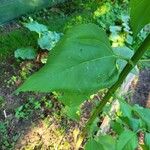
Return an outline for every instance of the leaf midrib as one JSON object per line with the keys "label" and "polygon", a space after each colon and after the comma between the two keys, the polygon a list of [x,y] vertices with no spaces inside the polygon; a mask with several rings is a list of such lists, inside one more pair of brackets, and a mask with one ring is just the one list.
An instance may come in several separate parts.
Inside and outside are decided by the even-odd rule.
{"label": "leaf midrib", "polygon": [[[81,65],[91,62],[104,59],[109,58],[113,58],[117,56],[113,55],[110,55],[112,56],[105,56],[100,58],[96,58],[91,60],[84,61],[75,65],[71,66],[70,67],[65,69],[61,71],[62,70],[58,71],[57,70],[58,73],[62,73],[68,70],[72,70],[70,69],[75,68]],[[57,75],[55,74],[56,72],[55,73],[53,73],[55,77]],[[63,69],[63,68],[62,67],[62,69]]]}

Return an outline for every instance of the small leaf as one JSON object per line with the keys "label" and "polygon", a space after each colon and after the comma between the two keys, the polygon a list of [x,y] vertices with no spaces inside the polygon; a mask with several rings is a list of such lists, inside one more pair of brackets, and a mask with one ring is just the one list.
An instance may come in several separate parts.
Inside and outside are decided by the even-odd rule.
{"label": "small leaf", "polygon": [[130,118],[126,117],[120,117],[121,120],[129,126],[129,128],[130,128],[134,131],[136,131],[141,128],[143,127],[143,123],[141,119]]}
{"label": "small leaf", "polygon": [[[100,144],[96,141],[94,139],[90,139],[86,144],[85,146],[85,150],[99,150],[101,146],[101,144]],[[102,150],[103,150],[103,149],[102,148]]]}
{"label": "small leaf", "polygon": [[136,135],[137,134],[129,130],[124,130],[126,131],[122,132],[118,139],[117,144],[117,150],[135,150],[137,148],[138,144],[138,139]]}
{"label": "small leaf", "polygon": [[141,30],[144,26],[150,23],[150,14],[149,16],[150,10],[150,1],[148,0],[131,0],[130,4],[131,8],[131,24],[133,31],[134,36],[136,36]]}
{"label": "small leaf", "polygon": [[78,107],[70,106],[71,107],[66,106],[63,110],[63,113],[67,115],[65,116],[69,116],[67,117],[74,120],[79,120],[80,116],[80,111]]}
{"label": "small leaf", "polygon": [[119,101],[120,105],[121,113],[122,111],[123,117],[133,118],[132,117],[132,107],[124,101]]}
{"label": "small leaf", "polygon": [[144,141],[146,149],[149,150],[150,150],[150,133],[145,133]]}
{"label": "small leaf", "polygon": [[111,125],[112,129],[119,135],[124,131],[124,128],[122,124],[116,121],[117,122],[112,122]]}
{"label": "small leaf", "polygon": [[110,26],[109,29],[111,33],[117,33],[121,31],[121,26]]}
{"label": "small leaf", "polygon": [[38,32],[36,33],[41,34],[43,32],[47,32],[48,30],[47,26],[43,25],[44,24],[39,24],[39,23],[35,21],[31,21],[31,22],[25,24],[25,27],[29,29],[31,31]]}
{"label": "small leaf", "polygon": [[60,39],[60,34],[59,34],[55,32],[49,32],[51,31],[47,32],[41,35],[42,36],[38,39],[38,43],[41,49],[45,49],[49,51],[53,48],[54,48],[56,44]]}
{"label": "small leaf", "polygon": [[134,53],[134,51],[127,47],[123,46],[124,47],[114,47],[113,50],[116,55],[120,56],[120,58],[130,59],[132,57]]}
{"label": "small leaf", "polygon": [[128,123],[130,127],[133,131],[138,131],[141,127],[142,129],[142,120],[141,119],[129,118],[129,123]]}
{"label": "small leaf", "polygon": [[[130,49],[129,48],[124,46],[125,47],[117,47],[113,48],[114,53],[120,58],[119,60],[118,58],[117,63],[120,69],[120,73],[126,65],[129,60],[130,60],[134,53],[134,51]],[[134,67],[131,72],[134,74],[137,74],[138,70],[137,67]]]}
{"label": "small leaf", "polygon": [[116,142],[115,141],[111,136],[107,135],[105,136],[101,136],[95,139],[91,139],[87,142],[85,146],[85,150],[116,150]]}
{"label": "small leaf", "polygon": [[133,108],[136,113],[138,116],[138,117],[142,119],[142,122],[143,120],[146,125],[147,130],[149,130],[150,132],[150,109],[148,108],[144,108],[137,105],[136,104]]}
{"label": "small leaf", "polygon": [[99,142],[102,146],[104,150],[111,150],[109,149],[114,150],[116,150],[116,144],[115,140],[112,136],[106,135],[105,136],[101,136],[97,138],[96,137],[97,142]]}
{"label": "small leaf", "polygon": [[97,123],[99,122],[99,118],[97,117],[93,122],[90,127],[89,130],[90,134],[92,135],[97,131],[98,131],[99,128],[98,127]]}
{"label": "small leaf", "polygon": [[20,58],[24,60],[27,59],[31,60],[29,59],[35,59],[37,54],[35,50],[34,49],[29,47],[30,48],[21,48],[16,50],[14,54],[15,56],[15,58]]}

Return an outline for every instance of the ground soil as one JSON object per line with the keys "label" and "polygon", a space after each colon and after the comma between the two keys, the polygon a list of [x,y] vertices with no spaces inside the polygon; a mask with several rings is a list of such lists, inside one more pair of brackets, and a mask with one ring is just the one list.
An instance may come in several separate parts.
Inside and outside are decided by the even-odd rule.
{"label": "ground soil", "polygon": [[150,69],[146,68],[148,69],[144,69],[140,71],[139,78],[136,86],[134,90],[133,91],[133,95],[132,99],[133,103],[139,104],[140,105],[144,107],[149,107],[150,109]]}

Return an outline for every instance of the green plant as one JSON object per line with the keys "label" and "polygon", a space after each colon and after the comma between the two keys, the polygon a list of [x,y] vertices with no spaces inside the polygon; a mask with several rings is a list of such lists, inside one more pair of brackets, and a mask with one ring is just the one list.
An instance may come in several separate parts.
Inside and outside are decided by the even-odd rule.
{"label": "green plant", "polygon": [[52,107],[52,103],[50,99],[49,101],[46,97],[42,97],[41,102],[42,104],[43,102],[44,107],[48,109],[51,109]]}
{"label": "green plant", "polygon": [[4,121],[6,122],[0,122],[0,148],[6,150],[4,149],[8,149],[13,150],[14,148],[14,142],[16,142],[17,138],[18,140],[19,135],[17,135],[14,137],[13,138],[11,142],[9,138],[9,133],[7,127],[8,129],[9,123],[8,125],[8,121]]}
{"label": "green plant", "polygon": [[34,49],[29,47],[30,48],[21,48],[16,50],[15,53],[15,58],[20,58],[24,60],[27,59],[31,60],[29,59],[35,59],[37,54],[35,50]]}
{"label": "green plant", "polygon": [[[128,104],[127,103],[122,97],[119,97],[120,109],[116,113],[115,117],[110,116],[111,120],[110,125],[111,123],[111,129],[110,134],[115,134],[113,137],[109,135],[110,136],[106,135],[107,136],[102,135],[98,137],[96,136],[94,136],[90,138],[85,146],[86,149],[90,150],[94,147],[96,150],[100,148],[98,147],[104,147],[101,149],[107,149],[122,150],[133,150],[137,148],[138,144],[138,137],[139,133],[143,133],[145,136],[145,142],[143,143],[141,143],[140,147],[141,147],[145,146],[147,150],[150,149],[148,139],[149,141],[149,127],[150,111],[148,108],[144,108],[137,105],[132,106]],[[96,125],[95,123],[94,129],[96,129]],[[96,146],[97,144],[97,148]]]}
{"label": "green plant", "polygon": [[126,3],[115,0],[117,1],[115,1],[107,0],[109,1],[104,1],[100,2],[103,4],[99,5],[99,6],[94,13],[94,16],[93,16],[97,23],[106,30],[109,30],[109,27],[112,26],[119,25],[119,27],[122,23],[124,27],[123,31],[125,28],[126,30],[128,29],[127,24],[124,24],[127,18],[126,17],[128,13],[127,6],[126,8],[127,2]]}
{"label": "green plant", "polygon": [[[22,105],[17,108],[16,107],[15,113],[15,117],[18,119],[28,119],[34,111],[44,109],[50,109],[52,108],[52,104],[51,100],[47,99],[45,98],[47,97],[43,97],[39,100],[34,99],[36,98],[29,98],[27,102],[26,103]],[[43,115],[42,113],[41,115]]]}
{"label": "green plant", "polygon": [[33,31],[37,33],[38,33],[39,37],[38,40],[38,44],[40,47],[42,49],[50,51],[51,49],[55,47],[56,44],[60,39],[61,34],[59,34],[55,32],[49,31],[47,26],[46,26],[42,24],[37,23],[39,22],[33,21],[30,17],[30,21],[31,22],[27,23],[24,24],[26,28],[27,28],[31,31]]}
{"label": "green plant", "polygon": [[4,81],[7,83],[7,87],[10,87],[10,85],[15,85],[16,81],[18,80],[18,76],[12,76],[8,81]]}
{"label": "green plant", "polygon": [[0,137],[4,137],[2,138],[0,138],[0,144],[2,147],[0,148],[5,148],[9,147],[8,136],[7,134],[6,123],[4,123],[0,122]]}
{"label": "green plant", "polygon": [[[28,23],[24,23],[24,26],[30,30],[31,31],[32,31],[36,32],[39,36],[38,41],[38,45],[42,50],[46,50],[50,51],[51,49],[55,47],[56,43],[60,40],[60,36],[63,34],[59,34],[55,32],[49,31],[47,26],[46,26],[42,24],[37,23],[39,22],[33,21],[30,17],[30,22]],[[17,49],[14,54],[15,56],[15,58],[20,58],[24,60],[27,59],[32,60],[30,59],[35,59],[37,55],[36,49],[35,51],[34,48],[30,47],[28,47],[24,48],[26,47],[22,48],[24,47]]]}
{"label": "green plant", "polygon": [[[101,89],[108,88],[108,91],[104,97],[93,111],[91,116],[84,127],[80,137],[81,139],[85,137],[94,121],[101,112],[106,104],[120,86],[126,77],[129,73],[134,67],[149,47],[150,45],[150,35],[147,36],[141,44],[135,51],[131,59],[126,59],[126,55],[122,57],[115,54],[111,47],[108,39],[105,33],[97,26],[93,24],[87,24],[83,25],[80,25],[73,28],[64,35],[64,36],[51,52],[47,63],[41,70],[30,77],[16,92],[25,91],[35,91],[46,92],[55,91],[61,93],[60,101],[64,103],[68,107],[76,112],[77,108],[92,94],[97,92]],[[86,149],[98,149],[101,145],[102,149],[132,150],[138,147],[138,143],[136,133],[127,129],[121,133],[118,139],[118,144],[116,145],[113,137],[109,136],[102,137],[90,138],[86,146]],[[131,24],[133,31],[133,35],[134,39],[143,27],[148,23],[150,23],[150,16],[146,14],[150,13],[149,0],[143,0],[141,3],[137,0],[131,0]],[[145,116],[145,114],[149,113],[149,110],[137,107],[133,109],[143,121],[147,124],[149,124],[149,117]],[[117,60],[127,61],[125,67],[121,68]],[[147,142],[149,137],[149,133],[146,133],[146,137],[145,141],[146,146],[148,146]],[[140,14],[144,12],[144,16],[141,20],[141,15]],[[147,132],[150,133],[149,126]],[[114,147],[111,147],[113,143]]]}
{"label": "green plant", "polygon": [[34,110],[37,110],[41,108],[41,104],[40,101],[38,101],[33,98],[29,98],[29,100],[24,104],[18,107],[15,111],[15,117],[19,119],[28,119],[28,118],[31,114],[31,112],[32,114]]}

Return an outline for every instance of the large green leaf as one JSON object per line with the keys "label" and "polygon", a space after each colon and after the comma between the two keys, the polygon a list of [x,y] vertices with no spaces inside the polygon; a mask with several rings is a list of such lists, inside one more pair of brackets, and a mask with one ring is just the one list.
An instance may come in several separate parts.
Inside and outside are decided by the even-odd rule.
{"label": "large green leaf", "polygon": [[117,59],[112,50],[108,39],[103,30],[102,30],[97,26],[93,24],[86,24],[82,25],[79,25],[75,27],[68,31],[50,53],[47,64],[39,71],[33,75],[17,90],[18,92],[23,91],[30,91],[49,92],[51,91],[62,92],[63,97],[62,98],[62,102],[67,105],[79,105],[87,98],[92,94],[103,88],[107,88],[113,85],[117,81],[118,77],[118,69],[116,63]]}
{"label": "large green leaf", "polygon": [[130,7],[131,5],[131,24],[133,31],[134,36],[136,36],[141,29],[146,25],[150,23],[150,1],[148,0],[131,0]]}
{"label": "large green leaf", "polygon": [[137,134],[129,130],[125,130],[125,131],[120,134],[122,135],[120,135],[118,140],[117,143],[117,150],[135,150],[137,148],[138,144],[138,139],[136,135]]}
{"label": "large green leaf", "polygon": [[116,142],[115,141],[111,136],[107,135],[105,136],[101,136],[95,139],[91,139],[87,142],[85,146],[85,150],[116,150]]}

